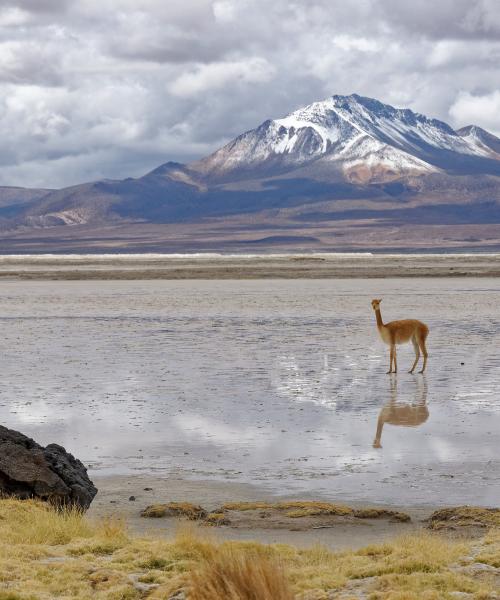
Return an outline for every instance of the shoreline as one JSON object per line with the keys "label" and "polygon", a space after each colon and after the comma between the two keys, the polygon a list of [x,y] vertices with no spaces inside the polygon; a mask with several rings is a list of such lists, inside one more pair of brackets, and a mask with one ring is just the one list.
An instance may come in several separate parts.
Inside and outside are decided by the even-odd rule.
{"label": "shoreline", "polygon": [[[131,476],[94,476],[93,480],[99,491],[87,514],[91,518],[117,517],[124,520],[129,529],[135,534],[171,537],[181,528],[186,526],[203,534],[213,535],[220,540],[253,540],[267,544],[277,543],[290,544],[303,549],[319,544],[334,550],[356,549],[423,529],[425,520],[440,506],[415,507],[389,506],[369,502],[370,507],[406,512],[412,518],[409,523],[391,521],[386,519],[375,519],[361,520],[356,523],[339,523],[333,527],[314,529],[301,528],[298,523],[289,528],[266,528],[221,526],[211,527],[175,517],[151,519],[141,517],[140,513],[147,505],[171,502],[188,502],[200,505],[210,511],[227,502],[268,502],[325,499],[308,493],[281,495],[252,484],[218,481],[191,480],[172,478],[162,478],[151,475],[135,475]],[[368,503],[347,501],[347,505],[357,508],[367,507]],[[340,503],[337,498],[334,503]]]}
{"label": "shoreline", "polygon": [[236,254],[207,254],[150,254],[50,255],[0,255],[0,281],[17,280],[129,280],[230,279],[349,279],[437,277],[500,277],[500,253],[456,254],[386,254],[356,253]]}

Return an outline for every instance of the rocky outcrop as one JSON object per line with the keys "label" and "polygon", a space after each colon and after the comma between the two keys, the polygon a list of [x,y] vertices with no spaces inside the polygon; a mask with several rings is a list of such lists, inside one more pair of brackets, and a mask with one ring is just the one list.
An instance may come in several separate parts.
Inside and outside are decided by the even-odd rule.
{"label": "rocky outcrop", "polygon": [[56,505],[65,505],[76,506],[86,511],[98,491],[88,476],[85,466],[62,447],[56,444],[51,444],[44,448],[28,437],[16,431],[0,426],[0,495],[17,497],[22,499],[31,498],[36,498],[44,500]]}

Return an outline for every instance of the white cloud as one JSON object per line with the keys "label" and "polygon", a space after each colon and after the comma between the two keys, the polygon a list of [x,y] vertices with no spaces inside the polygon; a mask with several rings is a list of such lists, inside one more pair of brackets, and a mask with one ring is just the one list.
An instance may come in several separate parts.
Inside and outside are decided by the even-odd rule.
{"label": "white cloud", "polygon": [[468,92],[464,92],[460,93],[450,109],[450,115],[457,126],[463,126],[473,124],[481,126],[493,133],[500,136],[500,89],[491,93],[483,95],[475,95]]}
{"label": "white cloud", "polygon": [[234,21],[236,14],[236,7],[235,3],[231,0],[216,0],[213,5],[213,12],[216,20],[220,22],[227,23]]}
{"label": "white cloud", "polygon": [[201,93],[231,85],[269,82],[272,78],[275,72],[274,68],[264,59],[257,57],[251,57],[243,61],[224,62],[205,65],[199,65],[189,72],[183,73],[169,85],[169,89],[173,94],[184,97],[190,97]]}
{"label": "white cloud", "polygon": [[500,42],[495,42],[480,40],[471,40],[466,44],[459,40],[444,40],[436,43],[431,50],[428,57],[428,65],[432,68],[445,68],[464,69],[467,67],[477,68],[478,63],[484,68],[492,68],[496,72],[500,59]]}
{"label": "white cloud", "polygon": [[17,7],[4,7],[0,9],[0,27],[6,27],[17,26],[25,24],[29,19],[29,13]]}
{"label": "white cloud", "polygon": [[380,49],[380,44],[377,40],[363,37],[356,37],[349,35],[342,34],[334,37],[333,40],[334,45],[344,50],[350,51],[355,50],[363,52],[374,52]]}

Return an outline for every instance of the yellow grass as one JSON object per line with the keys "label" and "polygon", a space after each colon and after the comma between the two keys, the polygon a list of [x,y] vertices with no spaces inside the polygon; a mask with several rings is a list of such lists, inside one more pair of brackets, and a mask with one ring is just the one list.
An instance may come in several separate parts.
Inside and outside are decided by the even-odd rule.
{"label": "yellow grass", "polygon": [[287,513],[290,517],[290,512],[294,513],[294,517],[299,516],[300,512],[303,512],[303,516],[318,515],[332,515],[345,516],[353,514],[353,509],[347,506],[324,502],[308,501],[293,501],[289,502],[281,502],[276,504],[277,510],[291,511]]}
{"label": "yellow grass", "polygon": [[294,596],[284,570],[282,564],[275,559],[271,559],[258,553],[245,553],[231,546],[226,546],[202,563],[200,567],[192,571],[187,579],[186,589],[188,597],[193,600],[293,600]]}
{"label": "yellow grass", "polygon": [[477,561],[494,567],[500,570],[500,529],[492,529],[486,536],[480,552],[477,557]]}
{"label": "yellow grass", "polygon": [[263,510],[275,508],[275,504],[267,502],[232,502],[224,504],[221,508],[221,512],[225,510],[243,511],[256,510]]}
{"label": "yellow grass", "polygon": [[500,528],[500,509],[492,509],[468,506],[461,506],[459,507],[441,509],[433,513],[430,518],[430,527],[433,529],[440,529],[454,527],[474,526],[487,527],[495,526]]}
{"label": "yellow grass", "polygon": [[224,513],[220,512],[214,512],[208,514],[204,520],[204,524],[209,525],[216,526],[229,525],[230,521]]}
{"label": "yellow grass", "polygon": [[283,511],[288,518],[297,518],[313,516],[351,516],[362,519],[373,519],[386,517],[403,522],[410,521],[410,516],[404,513],[385,509],[373,508],[354,509],[346,505],[315,501],[289,501],[276,503],[262,502],[238,502],[226,503],[217,512],[232,511],[272,510]]}
{"label": "yellow grass", "polygon": [[411,519],[409,515],[405,513],[397,511],[393,511],[385,509],[373,508],[363,508],[354,510],[354,517],[362,519],[376,519],[386,517],[388,517],[393,520],[401,522],[409,522]]}
{"label": "yellow grass", "polygon": [[186,502],[169,502],[171,503],[159,504],[154,504],[147,507],[142,511],[141,516],[152,518],[158,518],[170,516],[184,516],[191,520],[197,520],[206,517],[206,511],[201,506]]}
{"label": "yellow grass", "polygon": [[304,511],[308,514],[351,515],[354,512],[352,508],[344,505],[313,501],[290,501],[286,502],[271,503],[267,502],[240,502],[226,503],[221,507],[221,511],[227,510],[238,511],[261,510],[269,510],[271,509],[283,511],[291,510],[298,511]]}
{"label": "yellow grass", "polygon": [[[322,547],[302,549],[284,545],[264,545],[254,542],[219,542],[206,534],[202,537],[190,530],[183,530],[172,540],[136,537],[128,534],[123,523],[115,520],[93,523],[76,511],[56,511],[40,503],[30,501],[0,500],[0,600],[68,600],[114,600],[165,599],[181,589],[186,590],[188,600],[211,600],[217,598],[232,600],[301,599],[324,599],[333,590],[354,598],[362,595],[373,600],[398,600],[450,598],[452,592],[472,593],[475,599],[492,598],[498,582],[460,570],[460,566],[479,561],[494,567],[500,562],[500,532],[494,528],[482,542],[452,542],[435,533],[421,533],[366,547],[358,551],[332,552]],[[304,510],[308,507],[288,507],[283,510]]]}
{"label": "yellow grass", "polygon": [[0,538],[4,543],[13,544],[54,545],[67,543],[75,537],[85,538],[93,535],[94,531],[87,521],[82,518],[82,514],[76,509],[64,509],[57,512],[47,505],[31,501],[17,502],[19,501],[0,500]]}

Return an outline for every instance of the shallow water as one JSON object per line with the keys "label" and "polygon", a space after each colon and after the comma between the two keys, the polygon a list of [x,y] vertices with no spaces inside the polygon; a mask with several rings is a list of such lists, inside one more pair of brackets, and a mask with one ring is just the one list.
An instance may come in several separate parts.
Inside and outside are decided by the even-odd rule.
{"label": "shallow water", "polygon": [[[257,483],[280,493],[304,492],[336,498],[406,504],[498,504],[500,493],[500,279],[309,280],[195,281],[0,282],[1,357],[0,423],[28,434],[42,443],[59,442],[90,466],[90,475],[143,472],[182,477],[227,479]],[[414,358],[411,344],[398,351],[399,375],[387,376],[388,350],[378,338],[370,298],[383,297],[383,319],[420,318],[430,326],[428,373],[424,376],[406,373]],[[380,449],[373,446],[380,414],[383,423]]]}

